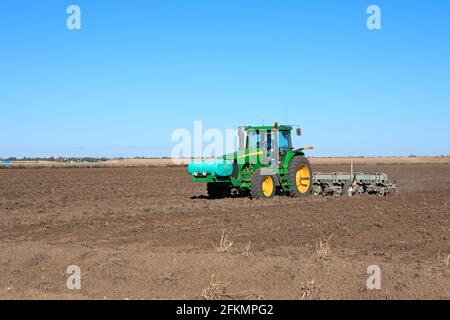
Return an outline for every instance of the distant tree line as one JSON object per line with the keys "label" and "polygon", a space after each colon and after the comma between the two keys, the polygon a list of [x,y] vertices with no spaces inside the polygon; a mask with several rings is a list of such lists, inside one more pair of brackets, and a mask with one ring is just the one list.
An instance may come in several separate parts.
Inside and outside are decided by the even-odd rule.
{"label": "distant tree line", "polygon": [[100,162],[109,160],[109,158],[103,157],[99,158],[93,157],[25,157],[19,158],[15,157],[1,158],[0,156],[0,161],[4,160],[13,161],[47,161],[68,162]]}
{"label": "distant tree line", "polygon": [[[68,162],[101,162],[106,161],[112,159],[117,159],[121,160],[130,158],[118,157],[112,158],[102,157],[96,158],[98,157],[55,157],[24,157],[20,158],[16,157],[12,157],[4,158],[0,157],[0,161],[6,160],[11,161],[45,161]],[[160,158],[158,157],[135,157],[132,159],[168,159],[170,158],[165,156]]]}

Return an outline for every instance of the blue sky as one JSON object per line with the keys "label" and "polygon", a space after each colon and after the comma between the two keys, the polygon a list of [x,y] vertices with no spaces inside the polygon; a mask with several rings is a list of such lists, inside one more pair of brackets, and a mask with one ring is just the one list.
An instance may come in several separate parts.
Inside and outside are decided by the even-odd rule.
{"label": "blue sky", "polygon": [[[313,145],[312,156],[348,156],[433,155],[450,154],[450,1],[361,1],[256,1],[252,0],[154,1],[108,1],[2,0],[0,6],[0,156],[170,156],[172,131],[178,128],[193,129],[193,120],[202,120],[204,128],[232,128],[238,125],[284,122],[286,104],[288,109],[288,122],[302,126],[303,136],[294,140],[296,146]],[[81,30],[68,30],[66,9],[71,3],[81,7]],[[372,3],[381,7],[381,30],[368,30],[366,9]]]}

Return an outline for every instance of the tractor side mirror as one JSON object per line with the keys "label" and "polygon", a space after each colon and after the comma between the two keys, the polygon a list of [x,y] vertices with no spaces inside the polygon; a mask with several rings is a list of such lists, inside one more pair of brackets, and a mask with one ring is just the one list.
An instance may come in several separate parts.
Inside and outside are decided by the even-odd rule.
{"label": "tractor side mirror", "polygon": [[301,135],[301,128],[296,128],[296,135],[299,136]]}

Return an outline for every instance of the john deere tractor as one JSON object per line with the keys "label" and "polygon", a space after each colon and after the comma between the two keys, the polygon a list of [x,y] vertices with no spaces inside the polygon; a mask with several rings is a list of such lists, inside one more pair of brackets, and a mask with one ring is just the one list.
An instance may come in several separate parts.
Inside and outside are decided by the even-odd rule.
{"label": "john deere tractor", "polygon": [[[212,159],[193,160],[188,166],[188,171],[193,181],[206,183],[208,195],[212,198],[220,198],[229,196],[234,193],[247,194],[256,199],[264,199],[273,197],[276,192],[294,197],[302,197],[310,195],[313,185],[313,171],[310,163],[305,157],[304,150],[311,149],[307,147],[294,149],[292,145],[291,133],[294,126],[286,125],[280,125],[276,123],[272,126],[247,126],[238,128],[239,144],[238,151]],[[302,131],[298,127],[295,134],[300,135]]]}

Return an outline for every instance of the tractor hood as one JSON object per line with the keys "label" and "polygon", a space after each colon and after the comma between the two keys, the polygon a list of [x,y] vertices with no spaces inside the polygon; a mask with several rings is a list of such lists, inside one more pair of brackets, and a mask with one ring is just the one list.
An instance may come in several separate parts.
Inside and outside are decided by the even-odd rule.
{"label": "tractor hood", "polygon": [[222,156],[219,158],[226,160],[237,161],[237,162],[241,161],[245,161],[246,158],[251,157],[255,157],[255,158],[262,155],[264,150],[260,149],[253,149],[251,150],[245,150],[233,152]]}

